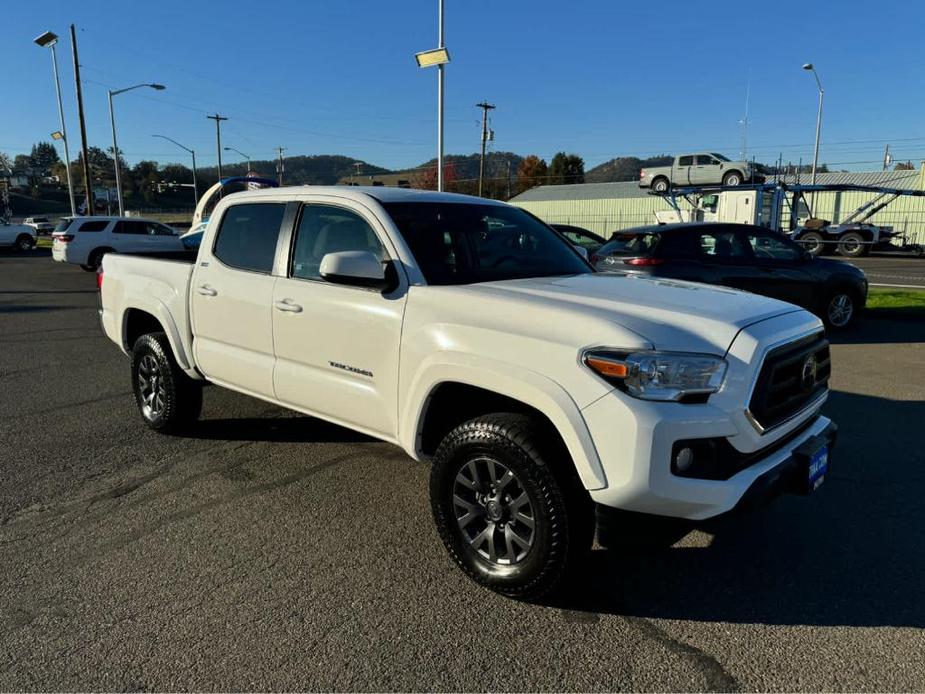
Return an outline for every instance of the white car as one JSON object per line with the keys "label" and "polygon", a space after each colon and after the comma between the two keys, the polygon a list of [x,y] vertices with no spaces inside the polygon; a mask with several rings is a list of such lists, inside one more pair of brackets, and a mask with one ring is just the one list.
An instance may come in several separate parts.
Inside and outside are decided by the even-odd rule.
{"label": "white car", "polygon": [[[565,238],[523,210],[495,201],[457,195],[380,187],[292,187],[231,194],[216,205],[197,254],[163,259],[111,254],[102,261],[100,318],[105,334],[131,357],[131,382],[141,419],[157,432],[194,426],[202,405],[202,385],[207,381],[398,444],[412,458],[431,462],[430,495],[435,524],[453,560],[475,581],[507,595],[533,598],[561,585],[564,576],[576,574],[593,541],[596,505],[634,512],[621,534],[632,537],[659,515],[704,520],[780,490],[810,493],[825,479],[836,426],[819,412],[828,395],[829,349],[820,319],[795,305],[731,289],[629,274],[597,273]],[[343,542],[365,542],[363,536],[344,534]]]}
{"label": "white car", "polygon": [[23,220],[23,224],[34,228],[38,234],[50,234],[54,229],[54,225],[46,217],[29,217]]}
{"label": "white car", "polygon": [[12,247],[22,251],[28,251],[35,247],[37,240],[36,230],[33,227],[22,224],[6,224],[0,221],[0,247]]}
{"label": "white car", "polygon": [[53,233],[52,256],[55,261],[80,265],[84,270],[95,271],[99,266],[103,255],[109,252],[136,253],[150,253],[182,250],[183,246],[175,229],[160,222],[137,218],[91,216],[93,217],[67,217],[62,219]]}

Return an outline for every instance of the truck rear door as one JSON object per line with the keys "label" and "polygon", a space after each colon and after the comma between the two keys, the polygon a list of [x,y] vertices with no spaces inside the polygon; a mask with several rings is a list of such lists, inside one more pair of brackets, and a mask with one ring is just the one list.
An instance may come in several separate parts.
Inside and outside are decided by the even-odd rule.
{"label": "truck rear door", "polygon": [[215,233],[206,234],[194,272],[190,292],[194,355],[198,368],[210,380],[259,396],[274,397],[273,380],[274,355],[271,307],[276,279],[272,273],[286,207],[285,203],[267,201],[232,204],[222,212]]}
{"label": "truck rear door", "polygon": [[691,178],[691,170],[694,163],[694,156],[690,155],[677,158],[672,178],[672,184],[676,186],[679,185],[688,185],[692,183]]}

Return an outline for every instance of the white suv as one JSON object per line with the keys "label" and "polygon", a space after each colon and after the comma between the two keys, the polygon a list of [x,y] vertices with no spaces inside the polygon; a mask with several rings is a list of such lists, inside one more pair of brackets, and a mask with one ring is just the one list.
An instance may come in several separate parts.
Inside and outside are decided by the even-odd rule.
{"label": "white suv", "polygon": [[90,217],[67,217],[62,219],[53,233],[52,257],[55,261],[76,264],[89,271],[94,271],[99,267],[103,255],[108,252],[148,252],[177,251],[183,248],[176,230],[160,222],[138,218],[106,217],[94,216]]}

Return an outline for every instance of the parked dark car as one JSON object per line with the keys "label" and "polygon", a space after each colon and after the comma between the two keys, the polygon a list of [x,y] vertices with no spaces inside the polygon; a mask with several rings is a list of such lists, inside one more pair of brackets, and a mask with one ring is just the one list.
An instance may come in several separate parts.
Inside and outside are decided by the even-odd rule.
{"label": "parked dark car", "polygon": [[561,233],[574,245],[585,249],[590,254],[595,253],[606,242],[605,238],[586,229],[572,225],[558,224],[551,224],[550,226]]}
{"label": "parked dark car", "polygon": [[849,326],[866,303],[868,284],[865,274],[858,268],[845,262],[815,257],[778,232],[757,226],[713,223],[683,223],[629,229],[617,232],[590,259],[599,271],[634,271],[661,277],[732,287],[794,303],[819,315],[829,328],[839,329]]}

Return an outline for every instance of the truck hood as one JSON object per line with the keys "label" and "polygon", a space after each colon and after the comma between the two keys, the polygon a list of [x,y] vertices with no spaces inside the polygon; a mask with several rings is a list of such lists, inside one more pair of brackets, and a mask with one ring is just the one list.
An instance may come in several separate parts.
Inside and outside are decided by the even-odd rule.
{"label": "truck hood", "polygon": [[[777,316],[803,310],[792,304],[737,290],[690,282],[655,278],[633,273],[594,273],[583,275],[503,281],[469,285],[466,289],[487,299],[506,300],[522,306],[513,306],[508,319],[514,324],[529,320],[542,320],[547,331],[565,333],[573,339],[603,345],[601,340],[610,339],[630,331],[654,349],[725,354],[737,334],[745,327]],[[605,329],[610,326],[624,329],[620,331]],[[562,320],[570,314],[576,320]],[[638,346],[614,344],[606,346]]]}

